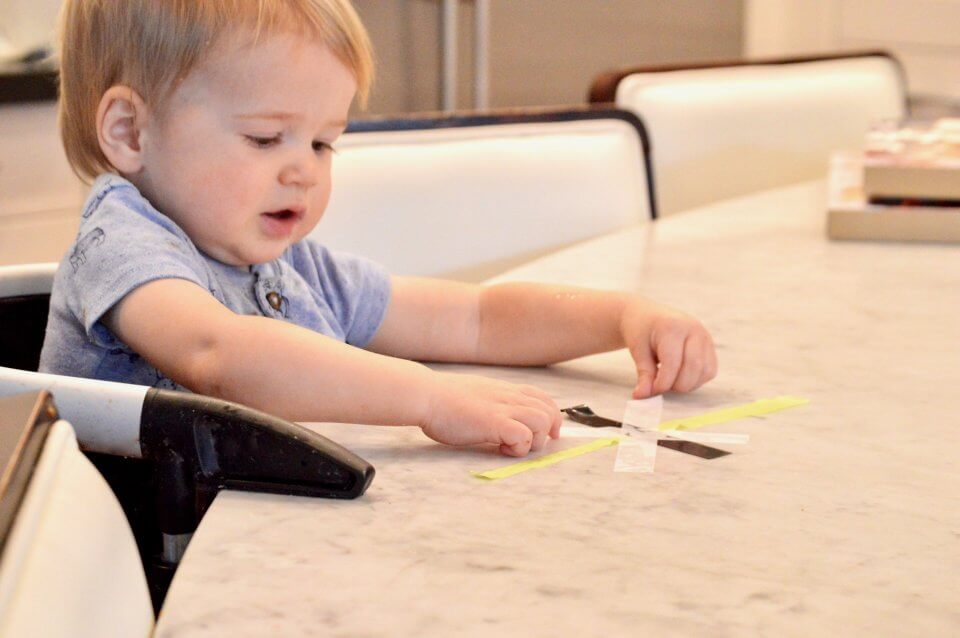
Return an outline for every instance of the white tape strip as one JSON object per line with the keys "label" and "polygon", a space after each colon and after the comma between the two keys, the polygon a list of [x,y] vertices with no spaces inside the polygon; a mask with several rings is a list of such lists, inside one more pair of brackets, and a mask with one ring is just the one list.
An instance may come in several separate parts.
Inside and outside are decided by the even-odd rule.
{"label": "white tape strip", "polygon": [[609,438],[621,436],[621,428],[605,427],[593,427],[589,426],[563,423],[561,430],[561,436],[567,438]]}
{"label": "white tape strip", "polygon": [[623,435],[632,436],[644,431],[650,431],[657,430],[661,420],[663,401],[663,397],[659,395],[648,399],[627,401],[623,419]]}
{"label": "white tape strip", "polygon": [[620,442],[614,468],[614,472],[634,472],[649,473],[654,471],[657,450],[660,433],[656,431],[661,419],[663,401],[661,395],[649,399],[628,401],[625,410],[622,431],[623,437]]}
{"label": "white tape strip", "polygon": [[642,434],[620,439],[614,468],[616,472],[653,473],[655,464],[659,437],[657,433],[642,433]]}
{"label": "white tape strip", "polygon": [[749,434],[725,433],[701,432],[696,432],[684,430],[661,430],[660,434],[671,437],[705,444],[711,443],[722,444],[747,444],[750,438]]}

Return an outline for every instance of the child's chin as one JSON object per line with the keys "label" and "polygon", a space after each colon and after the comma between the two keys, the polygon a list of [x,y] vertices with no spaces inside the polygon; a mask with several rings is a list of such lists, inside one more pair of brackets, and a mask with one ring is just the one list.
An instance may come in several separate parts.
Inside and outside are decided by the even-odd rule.
{"label": "child's chin", "polygon": [[247,266],[263,264],[276,260],[284,253],[288,246],[285,242],[285,244],[267,248],[261,247],[255,250],[249,250],[229,255],[226,259],[220,259],[218,260],[229,265],[240,266]]}
{"label": "child's chin", "polygon": [[270,251],[259,251],[253,254],[250,254],[248,259],[245,263],[245,265],[255,265],[267,263],[278,259],[286,250],[287,246],[284,246],[282,249]]}

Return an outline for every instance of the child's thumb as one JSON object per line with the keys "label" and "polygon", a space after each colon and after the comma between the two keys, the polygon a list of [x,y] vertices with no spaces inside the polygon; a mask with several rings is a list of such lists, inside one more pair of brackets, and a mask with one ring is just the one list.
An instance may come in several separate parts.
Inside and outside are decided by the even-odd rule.
{"label": "child's thumb", "polygon": [[657,372],[657,364],[651,350],[644,348],[639,351],[632,352],[636,367],[637,373],[637,383],[633,392],[633,399],[641,399],[650,397],[653,392],[653,386]]}

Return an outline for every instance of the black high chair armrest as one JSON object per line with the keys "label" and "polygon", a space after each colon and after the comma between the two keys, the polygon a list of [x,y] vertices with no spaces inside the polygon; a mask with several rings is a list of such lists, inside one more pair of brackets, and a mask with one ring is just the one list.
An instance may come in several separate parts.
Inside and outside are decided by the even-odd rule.
{"label": "black high chair armrest", "polygon": [[231,489],[326,498],[353,499],[362,495],[373,480],[375,470],[368,462],[332,441],[303,427],[244,406],[206,396],[151,388],[144,399],[140,428],[140,445],[144,461],[156,463],[159,486],[161,529],[166,534],[192,533],[219,489]]}

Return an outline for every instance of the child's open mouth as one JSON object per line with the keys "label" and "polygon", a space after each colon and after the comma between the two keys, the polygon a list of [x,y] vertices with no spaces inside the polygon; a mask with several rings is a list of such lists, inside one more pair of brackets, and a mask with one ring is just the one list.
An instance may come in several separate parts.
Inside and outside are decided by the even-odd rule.
{"label": "child's open mouth", "polygon": [[283,209],[277,211],[262,213],[261,218],[262,222],[261,226],[267,235],[275,237],[284,237],[290,234],[297,223],[303,216],[303,211],[296,209]]}

